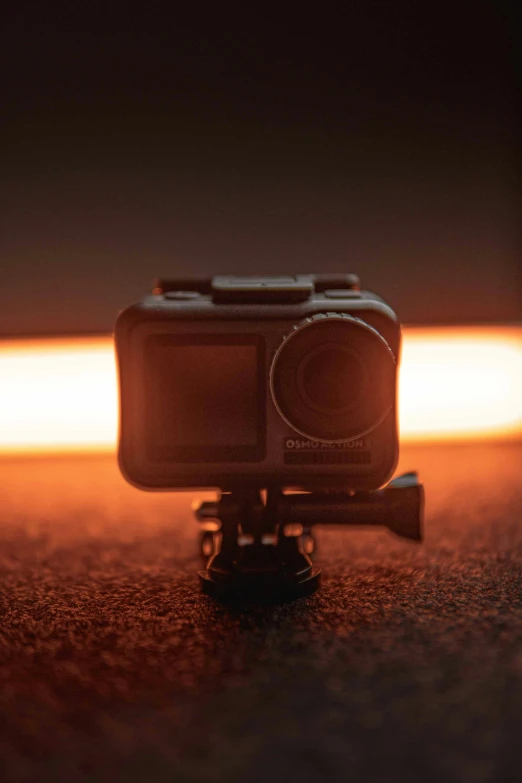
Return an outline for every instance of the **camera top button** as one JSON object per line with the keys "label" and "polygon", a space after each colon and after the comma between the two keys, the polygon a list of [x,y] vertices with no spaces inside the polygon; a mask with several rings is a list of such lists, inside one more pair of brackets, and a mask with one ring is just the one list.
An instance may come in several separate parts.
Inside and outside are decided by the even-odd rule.
{"label": "camera top button", "polygon": [[353,289],[329,289],[324,292],[324,296],[329,299],[350,299],[361,298],[361,291]]}
{"label": "camera top button", "polygon": [[294,276],[253,276],[249,277],[231,276],[215,276],[212,280],[212,298],[215,303],[232,304],[239,302],[243,304],[250,303],[294,303],[308,300],[314,294],[314,283],[311,276],[302,275]]}
{"label": "camera top button", "polygon": [[327,291],[335,289],[350,290],[360,290],[360,280],[358,276],[354,274],[319,274],[314,276],[315,289],[316,293],[323,293]]}

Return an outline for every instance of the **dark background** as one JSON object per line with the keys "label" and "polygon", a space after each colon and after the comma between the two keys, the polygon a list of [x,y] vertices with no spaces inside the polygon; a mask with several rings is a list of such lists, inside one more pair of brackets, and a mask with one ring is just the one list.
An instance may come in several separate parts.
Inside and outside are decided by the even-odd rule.
{"label": "dark background", "polygon": [[463,2],[446,8],[440,4],[369,2],[297,9],[285,16],[279,8],[171,7],[168,14],[152,3],[137,12],[94,4],[12,8],[5,19],[2,38],[3,105],[1,207],[0,335],[110,331],[117,310],[142,294],[154,275],[306,271],[358,271],[366,285],[385,295],[407,322],[479,322],[519,320],[522,316],[521,279],[517,243],[519,159],[515,97],[513,21],[501,3]]}

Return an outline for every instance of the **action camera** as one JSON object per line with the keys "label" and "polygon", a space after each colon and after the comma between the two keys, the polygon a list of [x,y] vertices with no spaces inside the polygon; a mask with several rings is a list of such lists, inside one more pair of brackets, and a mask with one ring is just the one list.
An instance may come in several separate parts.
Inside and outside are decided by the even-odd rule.
{"label": "action camera", "polygon": [[258,277],[219,276],[206,279],[156,280],[152,293],[120,314],[115,328],[120,387],[120,466],[128,481],[144,489],[220,488],[225,491],[240,487],[318,490],[368,491],[381,487],[392,477],[398,458],[397,407],[396,389],[401,327],[391,307],[373,293],[361,289],[355,274]]}

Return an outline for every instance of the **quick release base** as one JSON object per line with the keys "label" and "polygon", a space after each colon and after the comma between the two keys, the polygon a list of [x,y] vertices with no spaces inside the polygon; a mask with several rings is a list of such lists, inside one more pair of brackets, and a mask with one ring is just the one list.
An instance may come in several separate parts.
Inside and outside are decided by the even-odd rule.
{"label": "quick release base", "polygon": [[194,513],[202,526],[201,555],[208,560],[205,570],[198,572],[202,592],[220,599],[238,598],[243,599],[284,600],[312,594],[320,585],[320,570],[314,567],[311,560],[315,547],[312,529],[313,525],[383,526],[400,536],[416,541],[422,541],[424,491],[415,473],[407,473],[394,480],[382,489],[369,492],[304,492],[284,494],[279,488],[222,492],[218,501],[201,503]]}

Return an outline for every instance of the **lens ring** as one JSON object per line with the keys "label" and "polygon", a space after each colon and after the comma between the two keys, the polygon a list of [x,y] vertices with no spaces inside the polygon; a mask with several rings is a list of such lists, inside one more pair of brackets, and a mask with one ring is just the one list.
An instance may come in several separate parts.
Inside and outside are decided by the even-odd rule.
{"label": "lens ring", "polygon": [[[270,386],[273,402],[280,415],[293,430],[310,439],[326,442],[342,442],[366,434],[378,426],[392,408],[395,398],[396,366],[395,359],[387,342],[377,330],[362,320],[346,314],[319,315],[297,326],[283,341],[274,357],[270,372]],[[319,369],[330,366],[334,380],[332,388],[322,387],[320,376],[314,377],[313,369]],[[341,398],[346,385],[346,405]],[[306,381],[307,369],[313,368]]]}

